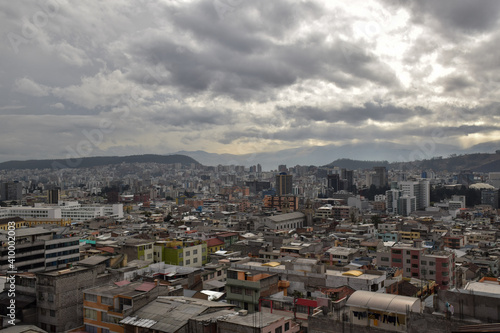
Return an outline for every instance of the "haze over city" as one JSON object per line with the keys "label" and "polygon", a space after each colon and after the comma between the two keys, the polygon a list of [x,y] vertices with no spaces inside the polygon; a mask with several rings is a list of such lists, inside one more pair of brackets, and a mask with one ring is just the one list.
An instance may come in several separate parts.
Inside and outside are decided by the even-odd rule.
{"label": "haze over city", "polygon": [[17,1],[0,3],[0,24],[4,47],[0,49],[0,140],[0,161],[74,157],[75,153],[80,156],[126,155],[148,153],[164,154],[201,150],[212,153],[250,154],[296,148],[307,150],[316,146],[346,146],[353,151],[366,147],[400,145],[410,152],[419,141],[432,139],[443,150],[428,153],[449,153],[498,139],[498,46],[500,35],[498,20],[500,1],[350,1],[348,6],[341,1],[252,1],[230,0],[200,1],[125,1],[76,3],[62,0],[44,2]]}

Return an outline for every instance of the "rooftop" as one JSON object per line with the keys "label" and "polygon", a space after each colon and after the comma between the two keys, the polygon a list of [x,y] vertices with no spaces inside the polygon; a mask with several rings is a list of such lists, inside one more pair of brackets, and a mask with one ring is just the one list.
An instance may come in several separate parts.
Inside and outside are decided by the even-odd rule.
{"label": "rooftop", "polygon": [[408,310],[412,312],[421,312],[420,305],[420,301],[418,298],[373,292],[365,291],[360,291],[358,290],[351,295],[347,301],[346,306],[355,307],[393,313],[406,314]]}

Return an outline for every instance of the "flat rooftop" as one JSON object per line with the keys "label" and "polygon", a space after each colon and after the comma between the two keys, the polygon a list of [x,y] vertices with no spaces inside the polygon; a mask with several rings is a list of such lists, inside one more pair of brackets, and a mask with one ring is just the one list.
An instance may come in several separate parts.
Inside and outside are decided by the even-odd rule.
{"label": "flat rooftop", "polygon": [[330,270],[326,270],[325,274],[329,276],[339,277],[352,279],[371,280],[380,278],[382,275],[368,274],[364,273],[358,276],[347,275],[343,275],[343,273],[347,273],[344,271]]}

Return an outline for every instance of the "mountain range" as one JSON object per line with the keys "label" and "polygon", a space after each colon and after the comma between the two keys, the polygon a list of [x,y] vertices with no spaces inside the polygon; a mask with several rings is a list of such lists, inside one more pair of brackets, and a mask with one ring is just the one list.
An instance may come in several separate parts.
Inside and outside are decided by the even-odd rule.
{"label": "mountain range", "polygon": [[274,152],[262,152],[251,154],[241,155],[208,153],[204,151],[180,151],[171,155],[157,155],[151,154],[127,156],[114,156],[88,157],[76,159],[51,159],[43,160],[11,161],[0,163],[0,170],[19,169],[71,168],[88,167],[126,163],[158,163],[169,164],[180,163],[187,166],[193,163],[209,166],[224,165],[243,165],[248,167],[254,165],[261,164],[263,170],[276,170],[278,166],[283,164],[289,167],[297,165],[333,166],[350,169],[370,169],[376,166],[385,166],[389,169],[396,169],[416,167],[425,170],[446,170],[454,172],[466,169],[481,172],[500,171],[500,153],[496,153],[500,145],[500,141],[494,141],[476,145],[466,149],[461,149],[451,145],[433,144],[424,144],[406,145],[391,143],[353,144],[338,146],[334,145],[287,149]]}
{"label": "mountain range", "polygon": [[84,168],[107,165],[111,165],[125,163],[154,163],[171,164],[180,163],[184,165],[189,165],[192,163],[201,164],[189,156],[175,154],[173,155],[162,155],[146,154],[144,155],[120,156],[88,157],[84,157],[76,159],[56,159],[38,160],[16,161],[11,161],[0,163],[0,170],[25,169],[46,169],[51,168],[55,169],[70,168]]}
{"label": "mountain range", "polygon": [[418,143],[411,145],[398,144],[389,142],[365,144],[350,144],[339,146],[330,145],[287,149],[274,152],[263,152],[241,155],[208,153],[204,151],[180,151],[176,153],[189,156],[205,165],[239,165],[250,166],[260,164],[264,170],[275,170],[280,165],[284,164],[288,166],[303,165],[328,165],[335,161],[341,160],[342,165],[335,164],[335,166],[357,169],[352,163],[348,165],[341,159],[347,159],[359,161],[369,161],[381,166],[397,163],[429,160],[441,157],[445,159],[449,156],[482,153],[493,153],[500,148],[500,140],[480,144],[464,149],[455,146],[435,143],[430,144]]}

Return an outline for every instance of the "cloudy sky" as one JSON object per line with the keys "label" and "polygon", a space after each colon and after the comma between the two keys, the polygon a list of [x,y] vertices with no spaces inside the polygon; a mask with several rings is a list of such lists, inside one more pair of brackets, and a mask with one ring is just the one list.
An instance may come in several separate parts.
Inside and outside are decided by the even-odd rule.
{"label": "cloudy sky", "polygon": [[425,0],[420,1],[400,0],[361,1],[277,0],[140,0],[86,1],[42,0],[38,1],[1,1],[0,6],[0,28],[3,45],[0,50],[0,161],[84,156],[152,153],[167,154],[183,150],[243,154],[299,147],[387,142],[411,145],[429,139],[466,148],[479,143],[500,139],[499,102],[500,57],[499,0]]}

